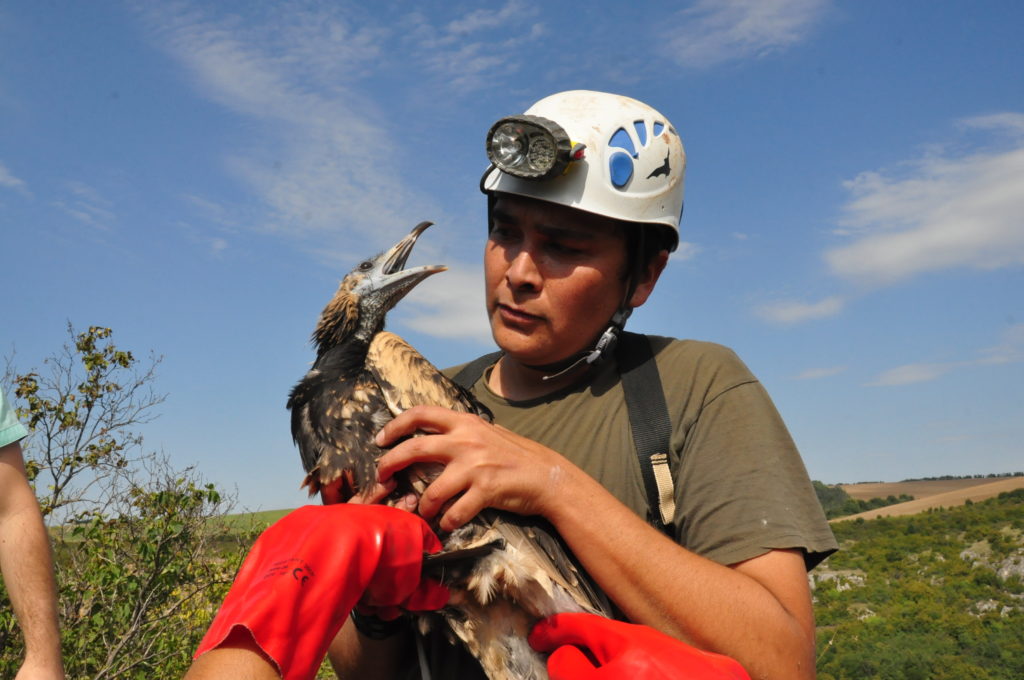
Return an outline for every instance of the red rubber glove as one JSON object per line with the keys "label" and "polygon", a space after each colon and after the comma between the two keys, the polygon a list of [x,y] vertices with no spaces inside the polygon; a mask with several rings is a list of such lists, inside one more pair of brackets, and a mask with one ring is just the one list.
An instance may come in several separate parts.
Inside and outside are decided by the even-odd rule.
{"label": "red rubber glove", "polygon": [[597,680],[629,678],[633,680],[750,680],[749,676],[738,662],[728,657],[699,650],[649,627],[621,622],[590,614],[565,613],[552,616],[537,623],[528,637],[530,645],[538,652],[551,652],[547,667],[551,680]]}
{"label": "red rubber glove", "polygon": [[382,612],[398,607],[419,612],[441,608],[448,600],[448,590],[436,582],[420,579],[423,553],[441,550],[441,543],[421,518],[408,512],[384,506],[339,504],[328,506],[303,506],[272,525],[257,539],[194,657],[220,646],[238,625],[247,630],[285,680],[306,680],[315,676],[329,645],[357,600]]}

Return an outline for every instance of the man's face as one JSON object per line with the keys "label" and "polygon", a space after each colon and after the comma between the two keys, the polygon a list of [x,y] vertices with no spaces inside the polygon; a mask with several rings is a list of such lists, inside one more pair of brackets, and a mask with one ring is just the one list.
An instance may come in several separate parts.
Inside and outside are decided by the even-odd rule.
{"label": "man's face", "polygon": [[619,226],[609,219],[563,206],[510,195],[500,195],[494,205],[491,228],[485,250],[486,302],[493,336],[499,347],[516,360],[527,365],[543,365],[559,361],[586,349],[604,329],[625,296],[626,242]]}

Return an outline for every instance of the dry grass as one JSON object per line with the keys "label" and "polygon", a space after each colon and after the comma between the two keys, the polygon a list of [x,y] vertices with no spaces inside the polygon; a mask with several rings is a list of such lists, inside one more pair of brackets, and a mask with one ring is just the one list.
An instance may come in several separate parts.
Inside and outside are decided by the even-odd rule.
{"label": "dry grass", "polygon": [[866,500],[878,497],[884,498],[890,495],[897,496],[904,494],[910,495],[917,499],[953,491],[960,491],[968,488],[1012,478],[1006,477],[999,478],[974,478],[939,480],[847,484],[841,486],[853,499]]}
{"label": "dry grass", "polygon": [[847,485],[841,487],[853,498],[866,500],[871,498],[905,494],[913,496],[914,500],[869,511],[855,515],[842,517],[832,521],[844,521],[858,518],[869,519],[886,516],[900,516],[916,514],[931,508],[960,506],[968,501],[977,502],[994,497],[1001,493],[1024,487],[1024,477],[936,480],[887,483],[870,483]]}

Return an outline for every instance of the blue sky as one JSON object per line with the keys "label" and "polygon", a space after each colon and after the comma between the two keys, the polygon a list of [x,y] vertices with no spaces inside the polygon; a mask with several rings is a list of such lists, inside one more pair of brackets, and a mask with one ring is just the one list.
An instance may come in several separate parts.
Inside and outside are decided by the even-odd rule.
{"label": "blue sky", "polygon": [[594,89],[629,94],[661,110],[681,132],[689,158],[682,242],[653,298],[629,323],[634,330],[714,341],[733,347],[765,383],[791,429],[813,478],[832,483],[1024,470],[1024,51],[1019,47],[1024,5],[1016,2],[945,3],[806,0],[546,3],[518,0],[482,6],[466,3],[6,1],[0,5],[0,221],[6,298],[0,346],[22,369],[37,365],[65,340],[65,324],[111,326],[120,347],[163,356],[156,387],[168,395],[159,419],[144,428],[146,445],[232,489],[246,508],[280,508],[301,504],[301,468],[289,434],[286,394],[313,358],[308,339],[318,313],[347,269],[428,219],[437,223],[419,243],[411,264],[446,263],[451,271],[428,280],[391,315],[389,325],[441,366],[491,351],[483,307],[481,272],[485,203],[477,188],[489,124],[559,90]]}

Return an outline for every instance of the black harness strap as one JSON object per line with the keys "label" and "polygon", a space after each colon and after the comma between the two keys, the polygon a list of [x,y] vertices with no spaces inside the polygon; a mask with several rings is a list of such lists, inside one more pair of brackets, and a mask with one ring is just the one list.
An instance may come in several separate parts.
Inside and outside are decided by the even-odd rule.
{"label": "black harness strap", "polygon": [[[672,427],[662,385],[649,339],[645,335],[622,331],[618,337],[616,352],[630,423],[630,427],[642,473],[649,506],[648,522],[661,531],[672,536],[672,523],[674,512],[674,484],[668,456]],[[502,352],[493,352],[467,363],[452,380],[468,390],[481,378],[485,370],[500,358]]]}
{"label": "black harness strap", "polygon": [[473,385],[480,379],[487,368],[492,365],[502,356],[503,352],[497,351],[479,357],[465,365],[451,380],[467,390],[471,390]]}
{"label": "black harness strap", "polygon": [[622,331],[618,340],[617,357],[632,434],[648,498],[649,522],[663,533],[672,535],[672,524],[675,508],[674,484],[668,456],[672,428],[663,388],[649,339],[645,335]]}

